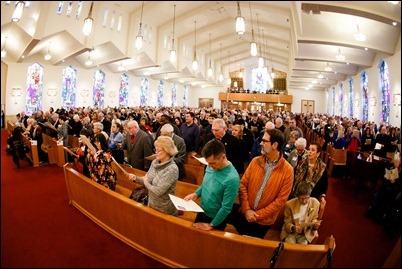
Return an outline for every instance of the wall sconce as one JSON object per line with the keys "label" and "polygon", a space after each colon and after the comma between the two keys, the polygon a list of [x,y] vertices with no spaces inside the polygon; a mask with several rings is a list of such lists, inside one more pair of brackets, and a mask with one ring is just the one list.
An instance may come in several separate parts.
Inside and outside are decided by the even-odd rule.
{"label": "wall sconce", "polygon": [[13,97],[17,96],[21,96],[22,93],[21,88],[17,87],[16,88],[12,88],[11,90],[11,94]]}
{"label": "wall sconce", "polygon": [[84,35],[87,36],[91,34],[93,26],[92,10],[93,10],[94,1],[92,1],[89,11],[88,16],[84,21],[83,32]]}
{"label": "wall sconce", "polygon": [[55,97],[57,94],[57,89],[55,88],[49,88],[47,91],[47,95],[51,97]]}
{"label": "wall sconce", "polygon": [[89,90],[87,89],[83,89],[80,94],[82,97],[88,97],[89,95]]}
{"label": "wall sconce", "polygon": [[400,106],[401,104],[401,94],[399,93],[395,93],[397,94],[393,94],[393,95],[394,103],[393,101],[394,106]]}
{"label": "wall sconce", "polygon": [[370,96],[370,101],[373,107],[375,107],[377,102],[376,97],[372,96],[371,98]]}
{"label": "wall sconce", "polygon": [[23,10],[23,9],[25,6],[25,1],[16,1],[15,5],[15,9],[12,16],[11,21],[14,22],[19,22],[21,18]]}

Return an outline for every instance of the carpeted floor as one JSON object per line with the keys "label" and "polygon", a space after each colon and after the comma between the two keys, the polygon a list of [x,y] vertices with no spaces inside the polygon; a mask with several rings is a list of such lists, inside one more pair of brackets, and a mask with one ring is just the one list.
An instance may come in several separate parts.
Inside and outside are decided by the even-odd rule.
{"label": "carpeted floor", "polygon": [[[21,161],[21,168],[17,169],[12,162],[11,157],[5,154],[7,132],[2,129],[1,136],[1,268],[32,267],[39,267],[48,268],[55,267],[76,268],[81,267],[105,268],[128,267],[147,268],[165,268],[166,266],[146,256],[120,241],[94,223],[72,206],[69,206],[62,167],[54,165],[48,165],[33,169],[26,161]],[[390,235],[378,224],[365,217],[365,213],[370,199],[370,191],[363,191],[357,196],[353,196],[354,186],[352,182],[346,182],[340,179],[330,178],[329,190],[327,196],[327,206],[319,232],[320,236],[317,243],[322,243],[327,236],[334,235],[336,242],[333,265],[334,268],[378,268],[382,266],[398,239],[400,235]]]}

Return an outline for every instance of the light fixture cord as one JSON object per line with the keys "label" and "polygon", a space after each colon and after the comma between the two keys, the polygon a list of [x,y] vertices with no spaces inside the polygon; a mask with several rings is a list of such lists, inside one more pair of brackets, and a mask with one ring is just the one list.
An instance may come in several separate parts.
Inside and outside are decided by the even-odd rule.
{"label": "light fixture cord", "polygon": [[258,32],[259,36],[259,46],[261,52],[261,34],[259,22],[258,15],[258,13],[256,13],[257,19]]}
{"label": "light fixture cord", "polygon": [[144,5],[144,1],[142,1],[141,15],[140,20],[140,27],[142,24],[143,10]]}
{"label": "light fixture cord", "polygon": [[174,40],[175,32],[175,13],[176,5],[174,5],[174,13],[173,24],[173,28],[172,35],[173,33],[173,38]]}
{"label": "light fixture cord", "polygon": [[196,21],[194,21],[195,25],[195,30],[194,41],[195,39],[194,46],[194,60],[196,60]]}
{"label": "light fixture cord", "polygon": [[249,0],[250,17],[251,17],[252,31],[252,37],[254,38],[253,22],[252,16],[251,5],[251,4]]}
{"label": "light fixture cord", "polygon": [[209,53],[210,55],[209,66],[211,69],[211,33],[209,33]]}

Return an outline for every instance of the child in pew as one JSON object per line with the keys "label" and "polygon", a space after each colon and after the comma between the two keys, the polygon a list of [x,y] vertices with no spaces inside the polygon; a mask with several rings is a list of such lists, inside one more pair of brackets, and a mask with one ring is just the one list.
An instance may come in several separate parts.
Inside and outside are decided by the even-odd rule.
{"label": "child in pew", "polygon": [[306,181],[302,181],[297,187],[296,193],[297,197],[290,200],[285,203],[284,219],[285,218],[280,237],[282,241],[290,243],[306,244],[311,243],[314,238],[319,236],[317,230],[321,223],[321,220],[318,220],[318,214],[320,206],[320,202],[315,198],[310,196],[312,189],[312,185]]}

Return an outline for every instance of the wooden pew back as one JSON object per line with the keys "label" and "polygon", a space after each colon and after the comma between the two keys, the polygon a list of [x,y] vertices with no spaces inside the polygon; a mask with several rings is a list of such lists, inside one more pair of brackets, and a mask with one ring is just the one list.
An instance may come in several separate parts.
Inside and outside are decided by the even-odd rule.
{"label": "wooden pew back", "polygon": [[26,152],[26,156],[29,160],[32,163],[33,167],[39,167],[39,158],[37,145],[37,141],[30,140],[28,137],[22,134],[21,135],[21,139],[23,142],[30,150],[27,154]]}
{"label": "wooden pew back", "polygon": [[16,126],[15,124],[9,121],[7,121],[7,130],[9,134],[10,135],[11,135],[13,131]]}
{"label": "wooden pew back", "polygon": [[56,163],[58,166],[63,167],[66,162],[65,159],[65,154],[62,142],[61,144],[60,144],[50,136],[46,133],[42,133],[43,142],[41,147],[43,151],[47,153],[48,155],[49,164],[51,164]]}
{"label": "wooden pew back", "polygon": [[[191,221],[168,215],[143,205],[106,188],[99,184],[87,178],[73,169],[70,165],[65,165],[64,169],[66,182],[70,203],[100,226],[127,244],[149,256],[171,267],[230,267],[234,268],[247,267],[269,267],[269,262],[277,247],[279,242],[242,236],[227,232],[214,230],[207,232],[194,228]],[[327,254],[330,249],[331,244],[315,245],[305,245],[284,243],[284,248],[277,259],[276,267],[323,267],[327,261]],[[118,185],[123,188],[121,184],[132,183],[128,181],[118,180]],[[185,185],[188,183],[178,182],[178,186]]]}

